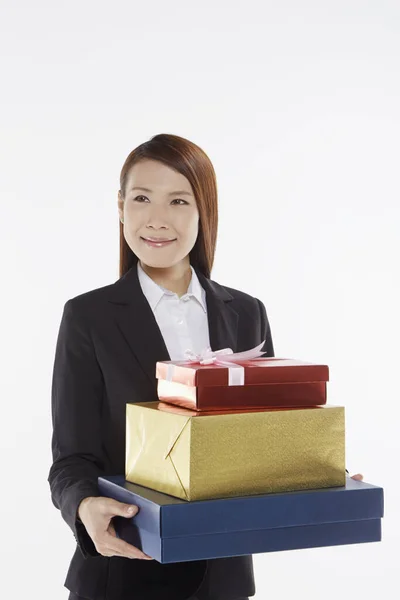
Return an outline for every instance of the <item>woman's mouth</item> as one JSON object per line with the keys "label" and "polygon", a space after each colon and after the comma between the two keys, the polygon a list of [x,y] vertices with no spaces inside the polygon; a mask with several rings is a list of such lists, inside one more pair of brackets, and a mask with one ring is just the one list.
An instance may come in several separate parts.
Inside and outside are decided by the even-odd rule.
{"label": "woman's mouth", "polygon": [[168,245],[176,241],[176,239],[158,238],[149,237],[151,238],[145,238],[141,237],[141,240],[145,242],[148,246],[153,247],[163,247]]}

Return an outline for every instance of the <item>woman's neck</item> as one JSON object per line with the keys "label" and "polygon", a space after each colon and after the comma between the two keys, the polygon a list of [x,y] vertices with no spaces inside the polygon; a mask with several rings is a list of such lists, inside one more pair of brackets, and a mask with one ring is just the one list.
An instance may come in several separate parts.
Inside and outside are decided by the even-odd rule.
{"label": "woman's neck", "polygon": [[146,265],[140,260],[140,264],[144,272],[155,282],[166,289],[175,293],[180,297],[186,293],[188,289],[191,280],[192,274],[189,261],[182,262],[176,265],[169,267],[158,268]]}

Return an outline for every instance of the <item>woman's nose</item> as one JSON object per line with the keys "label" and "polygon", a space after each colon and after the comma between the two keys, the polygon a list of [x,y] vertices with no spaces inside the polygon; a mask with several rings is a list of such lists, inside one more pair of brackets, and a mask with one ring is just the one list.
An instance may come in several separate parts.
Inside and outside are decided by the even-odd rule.
{"label": "woman's nose", "polygon": [[155,228],[164,227],[168,227],[165,211],[163,208],[158,207],[154,208],[152,207],[149,212],[148,216],[147,225]]}

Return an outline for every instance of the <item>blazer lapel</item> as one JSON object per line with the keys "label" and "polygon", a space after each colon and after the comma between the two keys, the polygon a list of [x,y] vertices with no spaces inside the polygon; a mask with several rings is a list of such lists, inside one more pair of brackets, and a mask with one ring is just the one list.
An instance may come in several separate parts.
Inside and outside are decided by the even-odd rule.
{"label": "blazer lapel", "polygon": [[[141,288],[137,272],[137,265],[135,264],[118,280],[110,287],[109,302],[115,306],[115,316],[116,324],[152,385],[156,385],[155,373],[156,361],[171,360],[161,332],[152,310]],[[195,269],[201,285],[205,289],[211,350],[229,347],[235,352],[237,348],[238,314],[230,305],[233,296],[224,288],[217,283],[207,278],[199,271]]]}
{"label": "blazer lapel", "polygon": [[231,304],[233,297],[224,287],[213,281],[207,278],[199,271],[195,269],[201,285],[205,289],[209,329],[210,345],[213,351],[229,347],[235,352],[238,344],[237,336],[238,332],[238,313],[232,308]]}

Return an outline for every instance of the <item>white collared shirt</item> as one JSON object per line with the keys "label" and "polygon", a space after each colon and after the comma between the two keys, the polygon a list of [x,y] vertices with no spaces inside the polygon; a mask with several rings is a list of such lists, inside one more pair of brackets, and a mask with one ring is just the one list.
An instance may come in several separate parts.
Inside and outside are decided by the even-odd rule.
{"label": "white collared shirt", "polygon": [[200,283],[194,268],[190,265],[192,276],[187,292],[179,298],[177,294],[164,288],[151,279],[143,269],[138,260],[137,267],[139,281],[143,292],[154,314],[170,356],[171,360],[182,360],[186,358],[184,354],[186,349],[190,349],[197,354],[210,345],[205,291]]}

